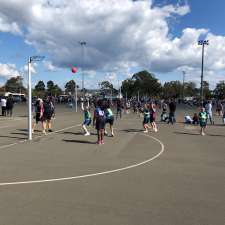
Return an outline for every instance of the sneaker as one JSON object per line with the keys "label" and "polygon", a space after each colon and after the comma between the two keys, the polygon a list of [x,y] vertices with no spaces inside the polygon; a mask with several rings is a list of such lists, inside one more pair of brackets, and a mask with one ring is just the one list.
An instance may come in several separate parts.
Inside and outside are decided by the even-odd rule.
{"label": "sneaker", "polygon": [[101,141],[97,141],[96,144],[101,145]]}
{"label": "sneaker", "polygon": [[45,135],[47,135],[46,131],[44,130],[41,132]]}
{"label": "sneaker", "polygon": [[114,133],[112,133],[111,136],[114,137]]}
{"label": "sneaker", "polygon": [[148,133],[148,130],[146,130],[142,132],[147,133]]}
{"label": "sneaker", "polygon": [[103,135],[108,136],[108,133],[106,132],[103,133],[105,134]]}
{"label": "sneaker", "polygon": [[155,132],[159,132],[158,131],[157,127],[156,129],[154,129]]}
{"label": "sneaker", "polygon": [[101,144],[104,144],[104,141],[102,139]]}
{"label": "sneaker", "polygon": [[90,133],[88,132],[83,135],[85,136],[90,136]]}

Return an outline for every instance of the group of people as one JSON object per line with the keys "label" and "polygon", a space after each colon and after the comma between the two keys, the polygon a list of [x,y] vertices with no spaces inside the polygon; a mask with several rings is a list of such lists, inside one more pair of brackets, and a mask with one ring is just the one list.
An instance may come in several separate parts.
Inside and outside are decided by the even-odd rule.
{"label": "group of people", "polygon": [[[175,113],[176,111],[176,100],[163,101],[158,106],[156,101],[141,102],[137,101],[133,101],[125,102],[118,98],[115,105],[116,109],[116,114],[115,119],[122,118],[123,111],[129,113],[130,108],[132,104],[134,112],[138,114],[143,116],[143,120],[142,124],[144,129],[143,132],[148,133],[151,128],[154,132],[158,132],[158,127],[156,123],[156,113],[157,107],[162,109],[161,118],[161,122],[165,122],[169,124],[174,124],[176,121]],[[112,137],[114,137],[114,131],[113,127],[114,121],[114,116],[112,108],[113,106],[111,101],[107,100],[97,100],[93,101],[94,113],[92,117],[91,111],[91,107],[89,103],[85,105],[85,101],[81,101],[81,110],[83,111],[84,119],[82,125],[84,132],[84,136],[89,136],[90,132],[88,128],[91,124],[96,127],[98,137],[97,144],[104,144],[104,135],[109,135],[106,129],[106,125],[109,124],[110,132]],[[36,125],[40,122],[42,126],[42,130],[43,134],[47,135],[47,132],[52,132],[52,120],[55,115],[55,108],[54,101],[52,97],[47,97],[43,99],[38,98],[34,104],[33,103],[34,120],[32,128],[32,133],[36,132],[35,131]],[[189,115],[185,115],[184,119],[184,123],[189,124],[200,125],[201,129],[201,135],[205,135],[205,129],[208,123],[214,124],[213,115],[213,108],[212,101],[207,101],[201,109],[199,113],[194,113],[193,118]],[[3,97],[1,100],[2,111],[2,115],[5,116],[7,115],[12,116],[12,112],[14,103],[12,96],[9,96],[7,99]],[[224,125],[225,123],[225,110],[223,113],[223,108],[222,104],[218,105],[217,103],[216,111],[218,115],[222,115]]]}
{"label": "group of people", "polygon": [[89,136],[90,134],[87,127],[93,124],[95,127],[97,131],[97,135],[98,139],[97,140],[97,144],[101,145],[104,144],[104,135],[108,135],[108,133],[106,130],[106,124],[109,124],[111,133],[111,136],[114,137],[114,131],[113,127],[114,121],[114,115],[112,110],[110,106],[111,106],[109,101],[103,100],[98,100],[95,104],[95,108],[94,112],[93,119],[92,118],[89,106],[84,107],[84,103],[82,101],[81,106],[82,111],[83,109],[84,116],[84,120],[82,126],[85,133],[84,134],[85,136]]}
{"label": "group of people", "polygon": [[40,122],[42,125],[42,130],[43,134],[47,135],[47,132],[52,132],[52,120],[55,115],[55,107],[53,101],[51,97],[48,97],[43,100],[40,98],[37,99],[33,106],[33,111],[35,112],[34,121],[32,128],[32,133],[34,133],[36,125]]}
{"label": "group of people", "polygon": [[114,129],[113,131],[114,117],[113,112],[110,106],[110,102],[105,100],[98,100],[95,105],[95,107],[93,119],[92,118],[90,110],[91,109],[87,106],[84,107],[84,103],[82,101],[81,106],[82,111],[83,109],[84,115],[84,120],[82,126],[85,133],[84,134],[85,136],[89,136],[91,134],[90,133],[87,128],[92,123],[95,128],[97,131],[98,141],[97,139],[97,144],[101,145],[104,144],[104,135],[108,135],[108,133],[106,130],[106,124],[109,124],[111,135],[113,138],[114,136]]}
{"label": "group of people", "polygon": [[7,96],[9,97],[2,97],[1,100],[2,116],[8,116],[12,117],[13,112],[14,102],[12,95]]}
{"label": "group of people", "polygon": [[[214,124],[213,115],[213,105],[211,100],[205,102],[203,107],[201,107],[199,113],[195,112],[192,118],[190,115],[185,115],[184,119],[184,123],[187,124],[200,125],[200,134],[204,136],[206,127],[209,122],[212,126]],[[142,103],[136,103],[137,109],[135,108],[134,112],[138,112],[142,114],[144,118],[143,122],[144,132],[147,133],[151,127],[156,133],[158,130],[156,123],[156,105],[153,100],[150,104],[145,104],[143,110],[141,104]],[[170,100],[167,102],[165,101],[161,102],[160,107],[158,108],[162,108],[161,118],[161,122],[165,122],[169,124],[171,123],[172,124],[176,122],[175,111],[176,113],[176,104],[175,100]],[[225,110],[223,110],[223,106],[221,102],[220,102],[216,104],[216,112],[218,116],[222,116],[223,123],[225,126]]]}

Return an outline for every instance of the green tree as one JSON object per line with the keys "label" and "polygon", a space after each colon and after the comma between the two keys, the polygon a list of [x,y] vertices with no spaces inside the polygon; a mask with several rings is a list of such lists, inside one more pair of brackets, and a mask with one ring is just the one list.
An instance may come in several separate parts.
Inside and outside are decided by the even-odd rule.
{"label": "green tree", "polygon": [[127,79],[123,81],[122,84],[121,90],[124,95],[127,94],[127,97],[130,98],[135,95],[136,95],[135,91],[136,89],[134,85],[135,83],[135,81],[131,79]]}
{"label": "green tree", "polygon": [[102,90],[109,90],[113,89],[113,84],[112,84],[108,81],[104,81],[100,83],[100,86]]}
{"label": "green tree", "polygon": [[197,83],[191,82],[186,82],[185,85],[184,91],[184,95],[189,97],[196,96],[198,95],[199,89],[197,89],[196,84]]}
{"label": "green tree", "polygon": [[134,82],[135,92],[139,91],[139,92],[142,96],[147,95],[151,97],[155,97],[160,95],[162,88],[162,87],[159,81],[155,77],[155,75],[145,70],[144,70],[133,75],[132,80],[134,80]]}
{"label": "green tree", "polygon": [[62,90],[58,85],[54,85],[54,87],[52,89],[51,95],[54,96],[58,96],[62,94]]}
{"label": "green tree", "polygon": [[113,84],[108,81],[103,81],[99,84],[100,86],[101,92],[105,95],[110,95],[112,94],[110,93],[115,94],[118,92],[113,86]]}
{"label": "green tree", "polygon": [[52,91],[53,93],[54,87],[55,85],[53,81],[49,80],[47,83],[47,89],[48,93],[52,94]]}
{"label": "green tree", "polygon": [[166,82],[163,87],[163,94],[164,98],[178,98],[182,96],[183,86],[180,81],[169,81],[171,82]]}
{"label": "green tree", "polygon": [[4,88],[6,92],[12,92],[17,93],[22,92],[26,92],[26,88],[24,87],[22,82],[23,80],[24,79],[20,76],[16,76],[18,77],[13,77],[7,80],[5,85]]}
{"label": "green tree", "polygon": [[35,87],[35,90],[39,92],[40,90],[40,92],[44,92],[45,90],[45,85],[43,81],[39,81]]}
{"label": "green tree", "polygon": [[207,81],[203,81],[203,95],[205,99],[209,99],[212,98],[212,92],[209,87],[209,83]]}
{"label": "green tree", "polygon": [[65,87],[65,91],[68,95],[69,93],[74,94],[75,92],[75,90],[76,84],[74,80],[70,80],[70,81],[66,83]]}
{"label": "green tree", "polygon": [[57,96],[61,94],[62,94],[62,92],[61,88],[57,85],[55,85],[53,81],[52,82],[51,80],[47,82],[47,91],[48,95],[53,96]]}
{"label": "green tree", "polygon": [[214,90],[214,94],[216,98],[221,100],[225,99],[225,81],[219,81],[221,82],[217,83],[216,88]]}
{"label": "green tree", "polygon": [[33,96],[37,96],[43,98],[45,95],[46,94],[45,85],[43,81],[39,81],[35,86],[35,87],[32,94]]}

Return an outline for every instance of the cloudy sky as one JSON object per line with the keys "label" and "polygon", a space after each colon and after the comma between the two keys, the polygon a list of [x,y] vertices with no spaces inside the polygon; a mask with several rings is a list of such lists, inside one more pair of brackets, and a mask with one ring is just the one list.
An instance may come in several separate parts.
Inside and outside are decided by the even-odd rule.
{"label": "cloudy sky", "polygon": [[[39,80],[47,81],[51,79],[63,87],[68,80],[75,79],[80,85],[81,81],[81,69],[83,68],[85,76],[85,86],[94,89],[101,80],[109,80],[117,86],[118,82],[130,76],[139,70],[146,69],[156,74],[157,78],[164,82],[170,80],[182,80],[182,71],[186,71],[186,79],[199,83],[201,63],[201,47],[196,44],[199,39],[209,39],[210,45],[206,47],[205,62],[205,78],[213,88],[216,82],[225,79],[225,30],[223,24],[225,17],[223,10],[225,6],[225,0],[206,1],[202,0],[70,0],[0,0],[0,84],[10,77],[22,74],[26,83],[27,71],[26,62],[29,56],[38,55],[45,55],[45,61],[33,64],[33,85]],[[69,71],[72,66],[78,67],[78,73],[74,75]],[[85,41],[84,59],[79,41]]]}

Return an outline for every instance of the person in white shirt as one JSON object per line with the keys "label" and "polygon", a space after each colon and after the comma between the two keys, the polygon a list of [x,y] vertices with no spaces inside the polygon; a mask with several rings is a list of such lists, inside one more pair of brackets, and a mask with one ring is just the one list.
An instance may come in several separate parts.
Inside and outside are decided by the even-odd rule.
{"label": "person in white shirt", "polygon": [[209,118],[211,125],[214,124],[213,119],[212,106],[212,102],[210,101],[208,101],[205,107],[207,115],[207,121]]}
{"label": "person in white shirt", "polygon": [[1,100],[2,114],[2,116],[6,116],[6,100],[4,96]]}
{"label": "person in white shirt", "polygon": [[188,115],[187,114],[184,118],[185,122],[185,124],[192,124],[193,123],[193,119]]}

